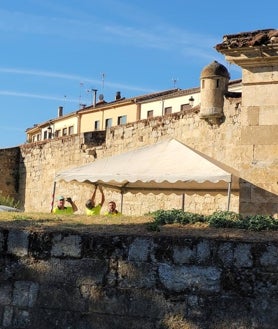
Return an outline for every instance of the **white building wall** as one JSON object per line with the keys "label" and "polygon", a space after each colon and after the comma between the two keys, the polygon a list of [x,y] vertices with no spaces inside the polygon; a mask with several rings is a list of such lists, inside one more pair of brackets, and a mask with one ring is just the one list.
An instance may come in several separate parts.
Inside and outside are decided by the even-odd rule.
{"label": "white building wall", "polygon": [[163,99],[152,101],[141,103],[141,114],[140,119],[147,119],[148,117],[148,113],[149,111],[153,111],[153,116],[161,116],[165,114],[165,109],[168,107],[172,107],[172,113],[180,112],[181,110],[181,106],[190,103],[189,100],[193,96],[194,100],[193,106],[197,106],[200,102],[200,93],[191,93],[193,94],[184,95],[177,97],[170,98],[166,99],[165,98]]}

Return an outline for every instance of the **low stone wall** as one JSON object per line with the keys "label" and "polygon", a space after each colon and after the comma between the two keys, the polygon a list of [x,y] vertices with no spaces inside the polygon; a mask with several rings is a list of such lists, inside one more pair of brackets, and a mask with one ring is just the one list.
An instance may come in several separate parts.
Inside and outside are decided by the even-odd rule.
{"label": "low stone wall", "polygon": [[126,235],[102,235],[69,231],[45,231],[35,232],[0,229],[0,328],[33,328],[124,329],[174,329],[178,328],[219,329],[235,328],[248,329],[252,328],[265,329],[277,329],[278,317],[278,241],[267,242],[224,238],[211,239],[207,237],[147,235],[138,236]]}

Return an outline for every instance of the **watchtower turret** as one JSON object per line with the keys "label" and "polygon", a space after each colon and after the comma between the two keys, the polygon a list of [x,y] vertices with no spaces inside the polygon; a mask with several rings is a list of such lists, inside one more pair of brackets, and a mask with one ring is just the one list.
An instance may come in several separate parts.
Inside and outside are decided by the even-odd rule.
{"label": "watchtower turret", "polygon": [[200,118],[205,119],[210,119],[219,118],[223,116],[224,95],[228,90],[228,85],[230,77],[229,73],[225,66],[221,64],[216,61],[214,61],[203,69],[201,73],[201,84],[200,93],[201,99]]}

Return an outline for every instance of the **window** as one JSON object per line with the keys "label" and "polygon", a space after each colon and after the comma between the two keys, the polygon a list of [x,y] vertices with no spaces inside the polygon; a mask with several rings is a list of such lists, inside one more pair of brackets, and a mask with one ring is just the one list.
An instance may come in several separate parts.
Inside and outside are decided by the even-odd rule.
{"label": "window", "polygon": [[61,130],[56,130],[55,133],[55,137],[60,137],[61,135]]}
{"label": "window", "polygon": [[69,135],[73,135],[74,133],[74,126],[71,126],[67,129],[69,129]]}
{"label": "window", "polygon": [[153,117],[154,111],[153,110],[149,110],[148,112],[147,110],[147,118],[149,118]]}
{"label": "window", "polygon": [[48,134],[47,130],[45,130],[43,136],[43,138],[44,140],[48,138]]}
{"label": "window", "polygon": [[41,135],[39,134],[37,134],[36,139],[38,141],[40,141],[41,137]]}
{"label": "window", "polygon": [[99,130],[100,128],[100,121],[98,120],[94,122],[94,130]]}
{"label": "window", "polygon": [[172,107],[165,107],[164,112],[165,115],[173,113],[172,112]]}
{"label": "window", "polygon": [[63,136],[67,135],[67,128],[63,128],[62,133]]}
{"label": "window", "polygon": [[105,122],[105,128],[110,128],[112,125],[112,118],[108,118],[110,119],[106,119]]}
{"label": "window", "polygon": [[216,88],[219,88],[219,79],[217,79],[216,82]]}
{"label": "window", "polygon": [[205,80],[203,78],[202,83],[202,89],[206,88],[205,87]]}
{"label": "window", "polygon": [[119,116],[118,119],[118,125],[125,124],[126,124],[127,120],[127,116],[125,115],[123,116]]}
{"label": "window", "polygon": [[191,106],[188,104],[182,104],[180,107],[181,112],[183,110],[191,109]]}

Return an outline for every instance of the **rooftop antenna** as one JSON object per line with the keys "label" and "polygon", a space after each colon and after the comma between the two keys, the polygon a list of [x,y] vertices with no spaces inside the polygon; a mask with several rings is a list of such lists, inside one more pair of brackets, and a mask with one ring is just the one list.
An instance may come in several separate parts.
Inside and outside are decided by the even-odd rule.
{"label": "rooftop antenna", "polygon": [[101,74],[102,82],[102,93],[104,89],[104,86],[105,74],[103,73]]}
{"label": "rooftop antenna", "polygon": [[82,88],[84,87],[84,83],[82,82],[80,82],[80,86],[79,99],[79,106],[83,105],[82,104]]}
{"label": "rooftop antenna", "polygon": [[178,80],[178,78],[172,78],[173,84],[173,88],[176,89],[176,85]]}

